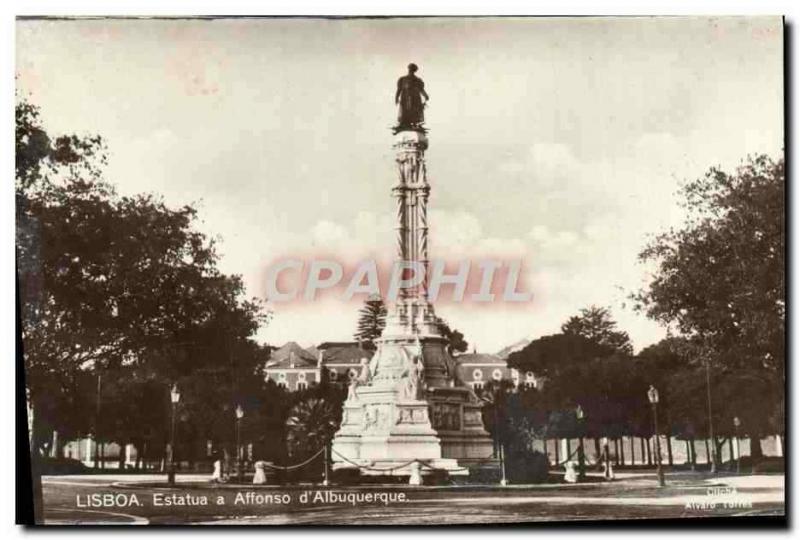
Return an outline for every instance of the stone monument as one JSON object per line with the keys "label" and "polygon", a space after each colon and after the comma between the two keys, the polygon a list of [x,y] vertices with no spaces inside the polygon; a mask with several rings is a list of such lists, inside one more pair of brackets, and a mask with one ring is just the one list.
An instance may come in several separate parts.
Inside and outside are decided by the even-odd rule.
{"label": "stone monument", "polygon": [[[481,413],[482,403],[471,390],[458,380],[455,361],[446,350],[447,340],[441,333],[433,307],[428,300],[426,279],[416,286],[400,290],[397,301],[391,308],[381,337],[376,340],[377,350],[371,362],[362,362],[360,374],[352,381],[344,406],[341,426],[333,441],[334,470],[359,468],[361,475],[407,475],[418,483],[419,476],[441,471],[459,475],[467,474],[469,465],[492,457],[493,444],[483,425]],[[397,202],[396,244],[398,260],[428,269],[428,227],[427,210],[431,187],[427,178],[424,155],[428,142],[422,114],[422,97],[428,98],[421,80],[415,76],[416,66],[411,63],[408,75],[400,79],[396,96],[399,111],[394,143],[397,167],[397,181],[390,191]]]}

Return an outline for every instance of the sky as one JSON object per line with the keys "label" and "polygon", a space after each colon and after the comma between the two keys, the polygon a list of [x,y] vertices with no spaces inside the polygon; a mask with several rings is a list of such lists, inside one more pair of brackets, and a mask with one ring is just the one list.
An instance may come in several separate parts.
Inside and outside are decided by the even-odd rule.
{"label": "sky", "polygon": [[[110,152],[106,178],[122,193],[158,192],[171,205],[195,204],[200,211],[197,227],[219,241],[221,270],[242,275],[250,295],[264,297],[266,268],[274,261],[294,256],[331,255],[350,260],[392,253],[394,204],[389,191],[396,178],[390,127],[395,120],[394,87],[409,61],[418,64],[431,100],[426,115],[430,144],[426,157],[432,192],[430,206],[431,257],[479,259],[494,256],[523,261],[525,281],[534,299],[525,305],[441,303],[436,310],[480,352],[493,352],[518,341],[555,333],[567,318],[590,304],[608,307],[637,350],[661,339],[666,331],[633,309],[628,296],[646,284],[652,269],[636,259],[650,237],[682,222],[678,193],[681,183],[701,176],[711,165],[733,170],[748,154],[765,153],[777,157],[783,149],[783,36],[780,18],[640,18],[446,18],[355,20],[283,19],[18,21],[16,62],[18,92],[40,107],[47,131],[103,135]],[[278,346],[291,339],[304,345],[352,339],[360,304],[323,296],[314,303],[274,304],[271,322],[259,331],[258,339]]]}

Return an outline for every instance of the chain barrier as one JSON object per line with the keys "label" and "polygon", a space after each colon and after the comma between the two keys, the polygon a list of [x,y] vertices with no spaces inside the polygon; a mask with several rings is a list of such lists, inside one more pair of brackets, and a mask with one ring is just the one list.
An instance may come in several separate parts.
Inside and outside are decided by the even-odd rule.
{"label": "chain barrier", "polygon": [[563,461],[555,463],[557,467],[558,466],[564,465],[571,460],[580,449],[580,447],[578,447],[570,453]]}
{"label": "chain barrier", "polygon": [[[331,451],[342,460],[360,469],[377,472],[389,472],[401,469],[415,463],[419,463],[421,466],[433,471],[456,472],[469,471],[469,467],[459,467],[455,469],[443,469],[434,467],[427,462],[416,459],[407,462],[397,466],[386,468],[378,468],[361,465],[344,456],[335,450]],[[494,461],[492,457],[475,462],[476,466],[477,465]]]}
{"label": "chain barrier", "polygon": [[[383,468],[379,468],[362,465],[353,461],[335,450],[331,448],[331,453],[343,461],[359,469],[374,472],[384,472],[388,473],[401,469],[418,462],[420,466],[432,471],[453,472],[462,472],[469,471],[471,467],[458,467],[454,469],[445,469],[435,467],[425,461],[414,459],[396,466]],[[317,451],[314,455],[299,463],[285,466],[274,465],[266,462],[263,463],[264,467],[275,470],[289,471],[301,468],[309,464],[325,452],[325,446]],[[576,448],[563,460],[556,463],[556,466],[562,466],[569,462],[578,453],[580,449]],[[496,461],[496,458],[489,457],[474,462],[473,465],[479,465]],[[586,466],[594,467],[601,463],[599,459],[593,463],[584,457]]]}
{"label": "chain barrier", "polygon": [[306,465],[315,459],[325,451],[325,447],[323,447],[312,456],[304,461],[300,463],[294,465],[284,466],[279,466],[264,462],[264,466],[271,469],[282,470],[286,471],[300,468]]}
{"label": "chain barrier", "polygon": [[[555,466],[560,466],[564,465],[571,460],[580,449],[580,446],[574,450],[562,461],[556,463]],[[596,467],[601,463],[602,459],[599,455],[593,464],[584,454],[584,462],[586,466],[591,467]]]}
{"label": "chain barrier", "polygon": [[332,453],[334,454],[344,461],[360,469],[362,469],[377,472],[389,472],[401,469],[410,465],[416,462],[423,463],[416,459],[415,459],[403,464],[397,466],[386,468],[377,468],[364,466],[352,461],[335,450],[332,449]]}

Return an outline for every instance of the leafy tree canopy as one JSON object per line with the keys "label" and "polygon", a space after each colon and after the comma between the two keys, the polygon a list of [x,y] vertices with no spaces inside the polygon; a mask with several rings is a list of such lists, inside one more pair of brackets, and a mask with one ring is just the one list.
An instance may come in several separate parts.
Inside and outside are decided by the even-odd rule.
{"label": "leafy tree canopy", "polygon": [[632,354],[633,350],[628,333],[616,330],[617,323],[612,318],[608,309],[595,306],[591,306],[581,310],[579,315],[570,317],[561,327],[562,333],[568,335],[581,336],[599,345],[627,354]]}

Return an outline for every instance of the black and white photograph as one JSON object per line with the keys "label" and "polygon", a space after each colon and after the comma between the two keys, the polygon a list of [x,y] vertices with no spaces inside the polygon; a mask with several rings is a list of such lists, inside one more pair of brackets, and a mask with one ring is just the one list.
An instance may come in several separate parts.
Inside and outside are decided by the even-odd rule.
{"label": "black and white photograph", "polygon": [[17,330],[17,484],[30,492],[32,524],[46,526],[124,525],[353,526],[666,523],[787,525],[786,146],[786,22],[782,16],[60,16],[18,15],[14,22],[15,246]]}

